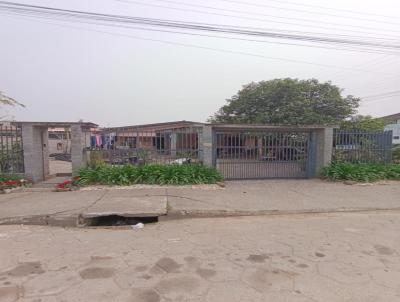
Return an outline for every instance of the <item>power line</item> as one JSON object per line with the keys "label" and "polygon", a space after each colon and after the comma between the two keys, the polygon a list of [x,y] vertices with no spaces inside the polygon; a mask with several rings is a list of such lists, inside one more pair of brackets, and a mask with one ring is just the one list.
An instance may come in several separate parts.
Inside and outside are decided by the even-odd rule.
{"label": "power line", "polygon": [[336,17],[349,19],[356,20],[366,21],[378,23],[384,23],[394,25],[400,25],[400,23],[393,22],[380,20],[375,20],[366,18],[354,17],[339,15],[335,14],[311,11],[300,9],[290,8],[286,8],[272,5],[268,4],[262,4],[250,2],[246,2],[233,0],[218,0],[220,1],[239,4],[243,4],[253,6],[260,7],[271,8],[279,10],[290,11],[299,12],[309,14],[315,14],[328,16],[332,17]]}
{"label": "power line", "polygon": [[254,36],[266,38],[295,40],[305,42],[334,44],[344,46],[362,47],[372,49],[384,51],[390,50],[397,51],[400,49],[400,45],[389,43],[385,43],[366,40],[355,40],[339,38],[334,38],[304,35],[288,33],[249,30],[238,27],[232,27],[224,25],[212,25],[201,23],[184,22],[172,20],[167,20],[157,19],[95,13],[74,10],[70,10],[47,7],[30,5],[0,1],[0,10],[8,12],[29,15],[34,15],[38,17],[48,17],[63,18],[68,20],[72,19],[99,21],[115,26],[115,23],[130,24],[139,24],[151,26],[200,31],[204,31],[223,34],[228,34]]}
{"label": "power line", "polygon": [[286,4],[304,7],[310,7],[328,10],[342,12],[346,12],[354,14],[365,15],[394,19],[398,20],[399,17],[372,13],[363,12],[346,9],[328,7],[319,5],[300,3],[302,4],[289,1],[275,0],[268,0],[271,2],[281,3]]}
{"label": "power line", "polygon": [[[343,46],[341,47],[331,47],[320,45],[312,45],[293,43],[283,42],[279,42],[275,41],[273,42],[265,40],[251,39],[242,38],[226,36],[222,36],[205,34],[201,34],[197,33],[158,29],[133,26],[118,25],[113,27],[128,29],[148,31],[167,33],[183,35],[188,35],[193,36],[204,37],[242,41],[261,43],[265,43],[277,45],[286,45],[302,47],[317,48],[325,49],[330,50],[339,50],[352,52],[375,53],[381,53],[383,52],[368,50],[369,49],[357,48],[355,49]],[[98,22],[90,21],[86,21],[76,20],[75,22],[84,24],[99,25],[103,26],[104,24]],[[40,18],[43,19],[53,20],[52,18],[42,17]],[[36,16],[29,16],[29,18],[36,18]],[[26,16],[19,14],[15,13],[15,15],[22,16]],[[394,52],[393,55],[397,55]]]}
{"label": "power line", "polygon": [[317,63],[313,62],[277,57],[268,56],[246,52],[236,51],[224,49],[208,47],[193,44],[183,43],[157,39],[147,38],[130,35],[99,30],[80,27],[63,24],[59,24],[45,21],[39,21],[35,19],[30,19],[33,17],[21,17],[27,20],[36,22],[74,29],[100,33],[109,35],[122,37],[140,40],[156,42],[166,44],[199,49],[207,50],[221,53],[225,53],[259,58],[264,59],[281,61],[294,63],[299,64],[304,64],[327,68],[342,69],[355,71],[364,73],[369,71],[368,70],[358,69],[333,65]]}
{"label": "power line", "polygon": [[[389,35],[386,33],[388,32],[400,33],[400,31],[396,30],[386,29],[382,29],[375,27],[369,27],[357,25],[330,22],[324,21],[320,21],[316,22],[311,20],[301,18],[287,17],[278,16],[266,14],[252,13],[235,10],[227,9],[222,9],[208,6],[184,3],[182,2],[173,1],[153,0],[156,1],[160,1],[172,3],[194,7],[198,7],[216,10],[221,11],[225,11],[239,13],[244,13],[252,15],[260,15],[265,17],[289,20],[293,20],[303,22],[310,23],[314,25],[313,27],[316,27],[320,29],[337,30],[336,28],[321,26],[321,24],[334,25],[334,26],[345,27],[347,32],[354,32],[366,34],[374,34],[373,32],[369,32],[349,29],[350,28],[355,28],[366,29],[376,31],[381,31],[386,32],[379,35],[395,38],[397,42],[399,38],[395,36]],[[308,25],[290,22],[276,21],[270,20],[251,17],[233,15],[209,12],[202,11],[190,9],[180,8],[162,5],[160,5],[129,0],[112,0],[121,3],[127,3],[146,6],[155,7],[173,10],[189,12],[201,14],[220,16],[254,21],[269,22],[304,27],[308,27],[312,26],[312,25]]]}
{"label": "power line", "polygon": [[387,96],[400,95],[400,90],[396,90],[394,91],[378,94],[372,95],[361,97],[361,99],[369,99],[379,97],[379,98],[382,97]]}

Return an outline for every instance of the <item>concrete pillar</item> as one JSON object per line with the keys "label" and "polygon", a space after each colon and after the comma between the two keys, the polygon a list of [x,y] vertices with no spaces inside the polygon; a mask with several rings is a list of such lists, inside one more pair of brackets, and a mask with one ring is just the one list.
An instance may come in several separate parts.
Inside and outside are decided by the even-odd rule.
{"label": "concrete pillar", "polygon": [[[47,148],[48,143],[47,141],[43,142],[44,135],[47,135],[47,129],[27,123],[22,125],[22,134],[24,153],[24,160],[25,174],[26,178],[34,182],[39,182],[44,180],[46,171],[48,172],[48,166],[47,171],[44,167],[44,162],[43,143],[45,143]],[[48,163],[47,156],[45,161]]]}
{"label": "concrete pillar", "polygon": [[90,145],[90,139],[91,138],[87,139],[87,134],[80,124],[75,124],[71,126],[71,151],[72,171],[73,175],[77,174],[80,168],[87,166],[87,158],[84,154],[84,149]]}
{"label": "concrete pillar", "polygon": [[177,134],[176,132],[172,132],[171,135],[170,149],[171,151],[171,157],[176,157],[177,153]]}
{"label": "concrete pillar", "polygon": [[202,139],[200,140],[201,144],[200,147],[202,151],[203,155],[202,154],[203,164],[206,166],[213,167],[214,165],[214,157],[213,159],[214,154],[213,149],[213,131],[211,126],[205,125],[202,130]]}
{"label": "concrete pillar", "polygon": [[333,128],[327,127],[328,128],[320,129],[316,130],[314,135],[315,139],[315,161],[314,170],[311,176],[317,177],[323,168],[330,165],[332,159],[333,145]]}
{"label": "concrete pillar", "polygon": [[43,162],[43,171],[44,179],[47,179],[50,175],[49,151],[49,139],[48,128],[44,127],[43,126],[41,130],[42,142]]}

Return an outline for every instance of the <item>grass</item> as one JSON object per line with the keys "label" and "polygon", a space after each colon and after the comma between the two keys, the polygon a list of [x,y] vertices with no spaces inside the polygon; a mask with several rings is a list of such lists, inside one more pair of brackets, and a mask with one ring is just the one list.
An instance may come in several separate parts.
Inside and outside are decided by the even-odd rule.
{"label": "grass", "polygon": [[400,180],[400,165],[396,164],[390,164],[386,165],[380,164],[361,164],[339,163],[334,163],[328,167],[324,168],[322,172],[323,176],[331,180],[338,181],[343,181],[347,180],[361,182],[373,182],[381,180]]}
{"label": "grass", "polygon": [[114,166],[101,165],[94,168],[85,168],[80,170],[79,175],[79,183],[83,185],[97,184],[112,185],[152,184],[163,185],[180,185],[203,184],[212,184],[222,180],[223,179],[221,175],[216,169],[207,167],[200,165],[155,165],[133,166],[134,165]]}

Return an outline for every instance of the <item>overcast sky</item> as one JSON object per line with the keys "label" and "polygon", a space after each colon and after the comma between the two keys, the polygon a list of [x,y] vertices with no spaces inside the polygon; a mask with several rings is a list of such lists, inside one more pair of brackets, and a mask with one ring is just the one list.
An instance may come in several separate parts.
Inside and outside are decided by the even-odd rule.
{"label": "overcast sky", "polygon": [[[43,121],[91,121],[104,126],[113,126],[181,120],[205,121],[247,82],[289,77],[302,79],[315,78],[321,81],[331,81],[344,89],[344,93],[362,97],[400,90],[400,55],[358,52],[279,44],[275,43],[297,43],[292,41],[271,39],[266,43],[232,40],[129,29],[124,29],[60,21],[47,21],[7,15],[0,12],[0,90],[25,104],[26,108],[6,109],[16,120]],[[400,2],[396,0],[310,0],[238,0],[234,1],[212,0],[136,0],[132,1],[104,0],[12,0],[15,2],[63,8],[124,15],[273,29],[331,33],[355,36],[385,37],[400,45]],[[367,99],[361,104],[360,113],[380,116],[400,112],[400,93],[392,97]],[[341,10],[329,10],[309,5],[323,6]],[[343,10],[359,11],[364,14],[354,14]],[[216,51],[209,48],[231,51],[236,53]],[[265,57],[250,56],[243,53],[260,55]],[[380,17],[376,15],[392,16],[397,18]],[[293,60],[313,63],[317,65],[297,62]]]}

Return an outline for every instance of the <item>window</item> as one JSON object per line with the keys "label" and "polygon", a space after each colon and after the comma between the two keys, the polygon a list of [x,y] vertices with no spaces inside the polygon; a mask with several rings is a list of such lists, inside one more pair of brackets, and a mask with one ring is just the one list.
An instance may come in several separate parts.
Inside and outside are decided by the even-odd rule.
{"label": "window", "polygon": [[394,141],[395,140],[399,140],[400,138],[400,136],[393,136]]}
{"label": "window", "polygon": [[59,151],[63,150],[63,144],[61,143],[57,143],[57,150]]}

